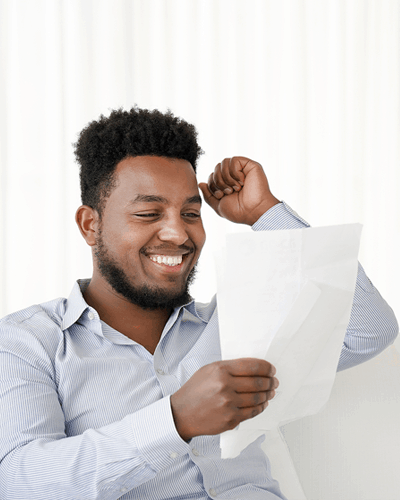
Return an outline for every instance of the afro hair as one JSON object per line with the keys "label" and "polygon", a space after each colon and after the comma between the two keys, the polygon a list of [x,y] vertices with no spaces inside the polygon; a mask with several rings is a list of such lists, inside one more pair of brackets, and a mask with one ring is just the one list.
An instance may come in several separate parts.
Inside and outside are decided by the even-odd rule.
{"label": "afro hair", "polygon": [[81,132],[75,145],[75,154],[77,161],[80,165],[80,182],[82,203],[95,209],[101,217],[107,198],[115,185],[114,171],[119,162],[128,157],[132,157],[148,155],[187,160],[192,166],[195,172],[197,161],[202,152],[197,142],[197,132],[194,126],[175,116],[169,110],[165,113],[155,110],[140,109],[135,107],[128,111],[120,109],[111,111],[109,118],[101,115],[99,119],[88,124]]}

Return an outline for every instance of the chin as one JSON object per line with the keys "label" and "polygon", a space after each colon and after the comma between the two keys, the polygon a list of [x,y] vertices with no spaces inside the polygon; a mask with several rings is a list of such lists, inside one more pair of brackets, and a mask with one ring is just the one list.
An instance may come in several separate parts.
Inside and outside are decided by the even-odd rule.
{"label": "chin", "polygon": [[193,281],[197,271],[196,266],[193,267],[178,292],[157,286],[149,286],[146,282],[139,285],[134,285],[120,268],[112,263],[108,262],[105,266],[104,262],[99,265],[99,269],[102,275],[113,289],[126,300],[146,310],[174,309],[190,302],[193,300],[189,293],[189,286]]}

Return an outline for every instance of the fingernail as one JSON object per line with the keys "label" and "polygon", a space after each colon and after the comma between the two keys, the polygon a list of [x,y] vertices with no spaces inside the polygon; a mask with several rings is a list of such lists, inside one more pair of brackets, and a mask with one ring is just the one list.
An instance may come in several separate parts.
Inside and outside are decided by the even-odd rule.
{"label": "fingernail", "polygon": [[235,191],[240,191],[241,188],[240,187],[235,185],[233,188]]}
{"label": "fingernail", "polygon": [[231,188],[226,188],[225,190],[224,188],[224,193],[227,194],[231,194],[233,192]]}
{"label": "fingernail", "polygon": [[238,181],[241,186],[244,186],[244,183],[242,181]]}
{"label": "fingernail", "polygon": [[222,191],[218,190],[214,192],[214,196],[218,198],[222,198],[224,195],[224,193]]}

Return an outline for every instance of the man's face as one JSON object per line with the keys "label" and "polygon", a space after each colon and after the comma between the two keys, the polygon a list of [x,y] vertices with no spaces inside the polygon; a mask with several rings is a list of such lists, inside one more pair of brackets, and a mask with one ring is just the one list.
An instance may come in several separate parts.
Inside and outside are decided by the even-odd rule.
{"label": "man's face", "polygon": [[147,309],[172,308],[182,305],[190,300],[188,287],[194,276],[196,264],[205,241],[205,234],[200,214],[201,201],[193,168],[188,161],[148,156],[123,159],[117,166],[115,173],[117,184],[106,201],[101,220],[95,250],[96,262],[102,276],[114,290],[131,302]]}

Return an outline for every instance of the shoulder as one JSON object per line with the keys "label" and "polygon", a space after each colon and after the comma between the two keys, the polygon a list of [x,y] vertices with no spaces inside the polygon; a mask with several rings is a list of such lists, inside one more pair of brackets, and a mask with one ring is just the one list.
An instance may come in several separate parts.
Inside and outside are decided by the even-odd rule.
{"label": "shoulder", "polygon": [[58,298],[49,302],[33,305],[27,308],[13,313],[6,316],[0,320],[0,353],[17,356],[30,361],[34,365],[38,363],[45,358],[53,358],[56,351],[63,338],[63,332],[61,327],[65,308],[66,299],[62,298]]}
{"label": "shoulder", "polygon": [[61,324],[62,318],[65,312],[66,298],[58,298],[41,304],[36,304],[21,310],[11,313],[0,319],[0,326],[9,325],[15,325],[38,321],[46,319],[56,323]]}

